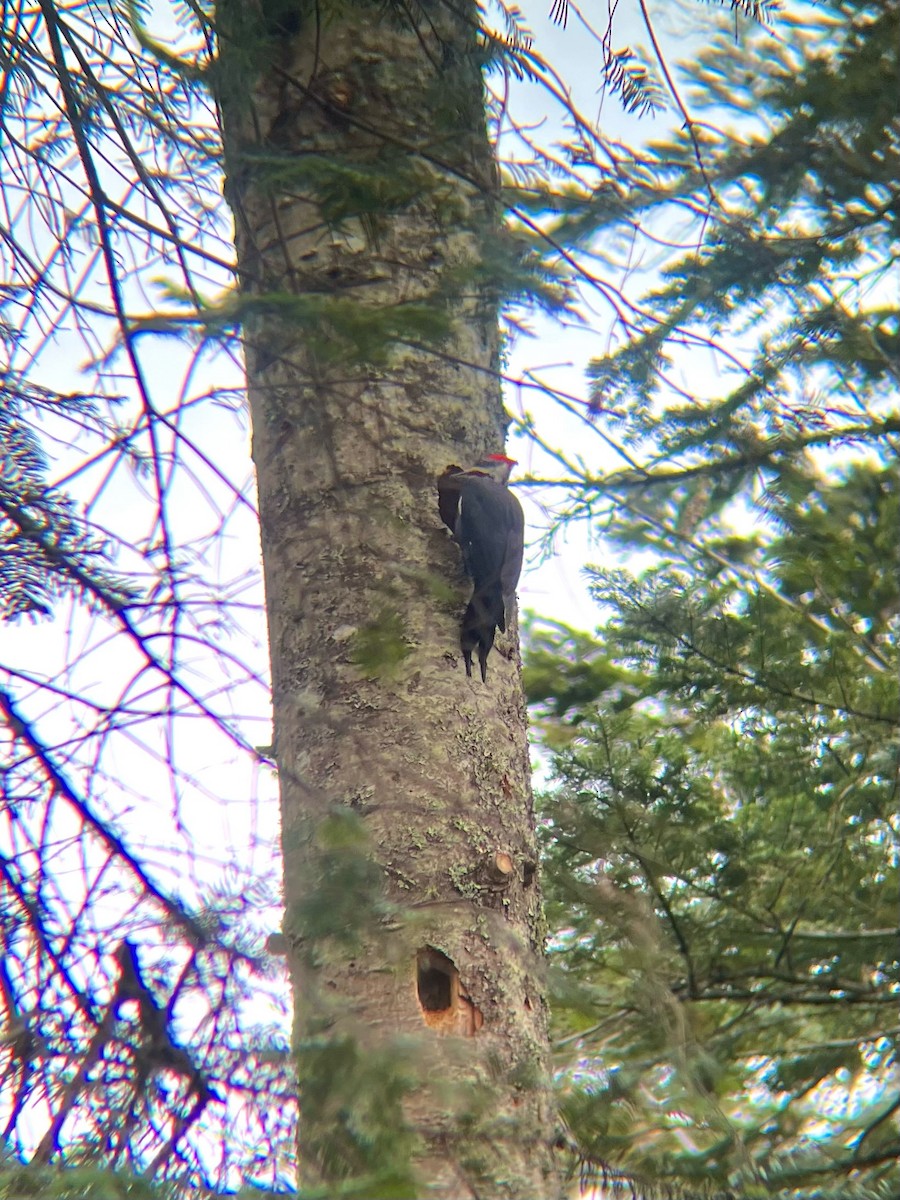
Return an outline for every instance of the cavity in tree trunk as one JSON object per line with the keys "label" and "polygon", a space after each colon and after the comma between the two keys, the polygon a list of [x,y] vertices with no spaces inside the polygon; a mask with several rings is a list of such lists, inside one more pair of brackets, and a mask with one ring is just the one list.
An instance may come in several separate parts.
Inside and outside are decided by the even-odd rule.
{"label": "cavity in tree trunk", "polygon": [[439,519],[434,480],[449,462],[467,465],[503,446],[505,423],[498,380],[497,296],[482,266],[500,231],[495,168],[486,134],[475,4],[453,6],[307,5],[222,5],[222,103],[228,150],[228,194],[235,216],[271,644],[276,754],[282,797],[287,946],[295,992],[295,1031],[301,1087],[300,1180],[310,1184],[352,1177],[400,1181],[401,1195],[557,1197],[542,974],[542,926],[516,630],[499,637],[486,684],[466,678],[458,646],[458,624],[467,593],[459,553]]}

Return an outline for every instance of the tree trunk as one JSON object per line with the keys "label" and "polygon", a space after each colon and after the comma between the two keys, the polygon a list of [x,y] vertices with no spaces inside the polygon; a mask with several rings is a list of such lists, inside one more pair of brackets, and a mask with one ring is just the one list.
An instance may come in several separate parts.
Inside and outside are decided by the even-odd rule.
{"label": "tree trunk", "polygon": [[222,7],[222,103],[228,150],[228,194],[235,216],[271,644],[275,738],[282,799],[287,944],[296,999],[295,1026],[301,1094],[300,1153],[302,1184],[358,1179],[359,1194],[542,1198],[557,1195],[542,958],[543,939],[518,646],[514,628],[491,654],[487,684],[464,675],[457,628],[467,594],[458,551],[438,517],[434,478],[450,462],[467,465],[503,445],[496,303],[479,272],[485,246],[496,240],[495,170],[486,135],[474,3],[450,9],[428,4],[404,9],[348,3],[321,18],[294,4],[248,16],[248,3]]}

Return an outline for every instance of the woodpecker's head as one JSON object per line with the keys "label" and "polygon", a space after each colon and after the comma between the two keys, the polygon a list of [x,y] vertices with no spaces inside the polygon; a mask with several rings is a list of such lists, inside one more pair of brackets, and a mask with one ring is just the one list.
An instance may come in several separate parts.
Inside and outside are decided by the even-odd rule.
{"label": "woodpecker's head", "polygon": [[513,468],[518,462],[502,454],[491,454],[482,458],[471,470],[475,472],[489,476],[497,482],[503,484],[507,483]]}

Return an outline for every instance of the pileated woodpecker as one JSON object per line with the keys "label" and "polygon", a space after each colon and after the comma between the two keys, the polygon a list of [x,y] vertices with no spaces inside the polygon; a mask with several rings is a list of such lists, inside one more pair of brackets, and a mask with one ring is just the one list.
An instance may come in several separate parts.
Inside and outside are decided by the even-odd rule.
{"label": "pileated woodpecker", "polygon": [[486,682],[487,658],[494,642],[496,628],[505,633],[507,607],[512,602],[522,565],[524,549],[524,515],[520,503],[506,485],[515,460],[499,454],[485,456],[469,471],[453,465],[447,467],[438,479],[439,514],[460,545],[466,570],[474,583],[473,594],[461,622],[460,643],[468,677],[472,672],[472,653],[477,650],[482,680]]}

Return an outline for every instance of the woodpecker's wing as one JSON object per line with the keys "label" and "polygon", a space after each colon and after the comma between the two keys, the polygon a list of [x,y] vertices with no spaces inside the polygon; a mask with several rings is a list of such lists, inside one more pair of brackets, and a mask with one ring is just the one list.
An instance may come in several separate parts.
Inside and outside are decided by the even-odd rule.
{"label": "woodpecker's wing", "polygon": [[519,502],[505,486],[484,475],[464,474],[458,479],[461,493],[456,533],[462,547],[466,568],[477,588],[500,583],[505,595],[508,581],[513,591],[521,567],[522,551],[516,544],[523,538],[524,517]]}
{"label": "woodpecker's wing", "polygon": [[459,477],[463,474],[462,468],[454,464],[447,466],[437,480],[438,500],[439,513],[443,521],[455,536],[457,529],[458,513],[461,490]]}
{"label": "woodpecker's wing", "polygon": [[508,501],[506,508],[508,525],[507,529],[506,550],[500,581],[504,598],[508,602],[514,595],[522,568],[524,555],[524,511],[516,496],[504,487]]}

